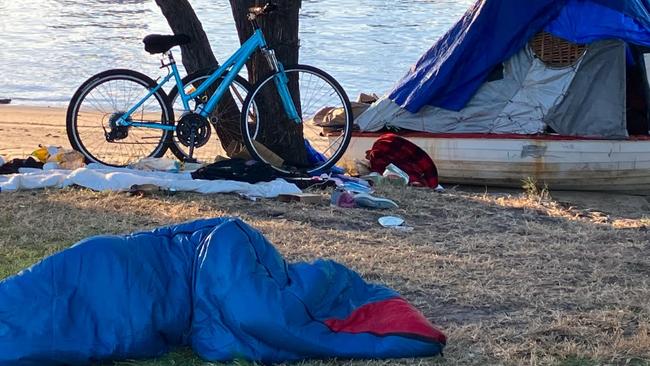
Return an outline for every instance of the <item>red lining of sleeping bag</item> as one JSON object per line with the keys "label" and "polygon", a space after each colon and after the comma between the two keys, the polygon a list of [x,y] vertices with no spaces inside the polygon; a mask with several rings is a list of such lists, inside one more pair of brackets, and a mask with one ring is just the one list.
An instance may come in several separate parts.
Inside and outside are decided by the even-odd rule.
{"label": "red lining of sleeping bag", "polygon": [[401,298],[394,298],[392,299],[366,304],[355,310],[345,319],[329,319],[324,322],[332,331],[336,332],[359,333],[370,333],[383,336],[392,335],[412,335],[422,337],[433,340],[446,345],[446,336],[438,330],[416,309],[405,300]]}

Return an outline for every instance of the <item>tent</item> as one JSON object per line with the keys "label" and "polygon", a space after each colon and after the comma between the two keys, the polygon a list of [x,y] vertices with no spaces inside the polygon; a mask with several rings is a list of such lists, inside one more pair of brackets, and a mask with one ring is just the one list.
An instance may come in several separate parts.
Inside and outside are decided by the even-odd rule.
{"label": "tent", "polygon": [[389,93],[356,119],[362,131],[378,131],[386,127],[436,133],[468,133],[535,134],[548,132],[573,136],[590,136],[615,139],[625,138],[632,134],[648,134],[648,107],[650,103],[646,62],[650,62],[650,0],[479,0],[432,48],[427,51]]}

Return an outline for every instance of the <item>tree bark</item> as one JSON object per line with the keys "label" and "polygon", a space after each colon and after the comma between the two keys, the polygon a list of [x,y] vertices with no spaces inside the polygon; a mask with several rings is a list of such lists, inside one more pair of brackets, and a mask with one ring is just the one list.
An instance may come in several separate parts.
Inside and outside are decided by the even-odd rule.
{"label": "tree bark", "polygon": [[[156,0],[156,3],[160,8],[174,34],[186,34],[193,40],[190,44],[181,46],[182,62],[188,75],[201,70],[208,70],[220,66],[211,48],[209,41],[201,23],[188,0]],[[243,148],[243,144],[240,129],[240,115],[238,107],[230,93],[225,93],[211,117],[218,118],[218,123],[214,124],[216,132],[225,151],[229,153]],[[218,82],[206,92],[208,99],[218,86]]]}
{"label": "tree bark", "polygon": [[[261,127],[262,143],[282,158],[290,165],[307,166],[307,156],[303,141],[302,126],[288,119],[276,93],[272,95],[262,95],[265,107],[261,117],[265,121],[272,121],[272,123],[263,123]],[[285,65],[294,65],[298,63],[299,57],[299,13],[301,6],[301,0],[272,0],[279,7],[276,12],[257,18],[264,33],[269,47],[275,50],[278,60]],[[265,2],[258,0],[230,0],[231,7],[241,44],[252,36],[254,30],[247,18],[249,8],[255,6],[263,6]],[[258,51],[248,62],[249,81],[253,84],[270,74],[271,70],[263,56]],[[292,77],[289,81],[289,87],[299,112],[298,80]]]}
{"label": "tree bark", "polygon": [[174,34],[186,34],[191,37],[192,41],[190,44],[181,46],[183,64],[188,74],[204,69],[214,68],[218,66],[218,62],[212,51],[209,41],[201,23],[188,0],[156,0],[156,3],[160,8]]}

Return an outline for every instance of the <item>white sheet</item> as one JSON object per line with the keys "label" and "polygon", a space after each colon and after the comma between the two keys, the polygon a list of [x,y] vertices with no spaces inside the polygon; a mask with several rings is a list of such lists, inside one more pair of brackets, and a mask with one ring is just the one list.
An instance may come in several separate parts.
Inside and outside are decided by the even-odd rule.
{"label": "white sheet", "polygon": [[251,197],[273,198],[281,194],[292,194],[301,193],[300,189],[295,185],[281,179],[277,179],[271,182],[262,182],[255,184],[234,181],[218,180],[214,181],[204,180],[193,180],[189,173],[148,172],[124,168],[113,168],[92,164],[87,167],[74,170],[57,170],[21,169],[20,174],[6,175],[0,175],[0,192],[45,188],[61,188],[76,185],[98,191],[128,191],[133,184],[153,184],[165,189],[180,191],[196,192],[205,194],[218,193],[236,193]]}

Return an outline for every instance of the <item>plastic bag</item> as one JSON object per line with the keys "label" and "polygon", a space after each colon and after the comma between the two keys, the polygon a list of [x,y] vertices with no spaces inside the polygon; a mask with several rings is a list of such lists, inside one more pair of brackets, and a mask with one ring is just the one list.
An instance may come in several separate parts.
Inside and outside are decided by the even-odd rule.
{"label": "plastic bag", "polygon": [[54,156],[54,158],[61,169],[74,170],[85,166],[85,158],[79,151],[63,149]]}
{"label": "plastic bag", "polygon": [[180,162],[172,159],[166,158],[144,158],[139,161],[135,163],[129,165],[130,168],[139,170],[148,171],[177,172],[178,172],[180,168]]}
{"label": "plastic bag", "polygon": [[54,169],[62,169],[73,170],[85,166],[85,160],[83,155],[77,151],[69,149],[65,149],[59,146],[47,146],[39,145],[39,149],[35,150],[31,155],[38,159],[41,162],[48,165],[46,166],[47,170]]}
{"label": "plastic bag", "polygon": [[60,146],[51,146],[53,145],[48,146],[40,145],[39,143],[39,149],[33,151],[31,155],[35,157],[42,163],[53,162],[57,162],[53,157],[64,149]]}
{"label": "plastic bag", "polygon": [[409,181],[409,175],[398,167],[391,163],[386,168],[383,174],[385,178],[384,182],[388,182],[392,184],[400,186],[404,186],[408,185]]}

